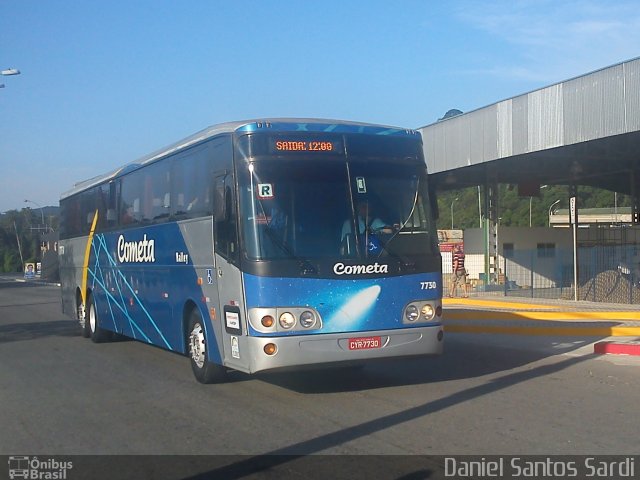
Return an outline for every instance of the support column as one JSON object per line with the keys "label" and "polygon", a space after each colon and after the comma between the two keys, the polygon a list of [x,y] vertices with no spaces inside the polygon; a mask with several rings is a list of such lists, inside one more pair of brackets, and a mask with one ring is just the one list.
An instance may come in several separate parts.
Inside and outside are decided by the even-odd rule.
{"label": "support column", "polygon": [[485,243],[485,280],[487,285],[497,283],[498,279],[498,275],[497,254],[498,250],[497,241],[498,201],[498,184],[494,181],[486,181],[484,192],[484,201],[486,214],[484,223]]}
{"label": "support column", "polygon": [[635,164],[630,174],[631,188],[631,204],[632,210],[631,221],[633,225],[640,225],[640,176],[637,171]]}
{"label": "support column", "polygon": [[573,278],[574,290],[574,301],[578,301],[579,297],[579,267],[578,244],[578,233],[579,219],[577,197],[577,186],[573,183],[570,187],[570,222],[573,234],[573,270],[574,274]]}

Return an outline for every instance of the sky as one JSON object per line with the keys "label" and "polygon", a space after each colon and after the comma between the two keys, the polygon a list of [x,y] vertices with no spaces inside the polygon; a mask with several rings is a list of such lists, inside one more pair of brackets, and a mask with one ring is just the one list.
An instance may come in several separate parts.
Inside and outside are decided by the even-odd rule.
{"label": "sky", "polygon": [[466,112],[640,56],[640,11],[637,0],[596,1],[520,0],[503,1],[381,0],[245,0],[241,2],[216,0],[108,0],[0,0],[0,69],[18,68],[21,75],[0,77],[6,88],[0,89],[0,211],[58,204],[60,196],[77,182],[114,169],[213,124],[236,120],[283,117],[310,117],[351,120],[414,128],[434,123],[453,107]]}

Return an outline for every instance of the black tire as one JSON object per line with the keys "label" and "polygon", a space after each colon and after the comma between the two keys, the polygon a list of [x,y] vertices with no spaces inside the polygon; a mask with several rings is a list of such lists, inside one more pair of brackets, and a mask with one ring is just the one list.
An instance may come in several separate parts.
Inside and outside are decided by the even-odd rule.
{"label": "black tire", "polygon": [[211,362],[209,356],[206,346],[207,346],[206,335],[203,322],[200,314],[196,308],[190,313],[189,326],[186,335],[186,341],[188,353],[193,373],[198,382],[205,384],[218,383],[222,383],[227,379],[225,367]]}
{"label": "black tire", "polygon": [[92,294],[88,298],[87,305],[85,326],[88,326],[89,336],[94,343],[101,343],[109,340],[111,333],[101,328],[99,319]]}
{"label": "black tire", "polygon": [[81,299],[78,299],[77,314],[78,320],[80,325],[81,333],[82,337],[86,338],[90,338],[90,329],[88,320],[87,311],[86,307],[83,307]]}

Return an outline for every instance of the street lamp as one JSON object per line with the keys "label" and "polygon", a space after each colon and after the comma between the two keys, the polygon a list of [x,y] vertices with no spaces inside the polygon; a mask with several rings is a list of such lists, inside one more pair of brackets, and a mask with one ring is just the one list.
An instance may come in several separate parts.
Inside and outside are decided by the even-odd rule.
{"label": "street lamp", "polygon": [[454,228],[454,222],[453,207],[454,203],[460,198],[458,197],[457,197],[452,201],[451,206],[451,230],[455,229]]}
{"label": "street lamp", "polygon": [[26,203],[32,203],[37,206],[40,210],[42,222],[42,225],[46,232],[47,229],[46,226],[44,219],[44,215],[42,207],[37,203],[33,201],[26,199],[23,201]]}
{"label": "street lamp", "polygon": [[548,226],[550,229],[550,220],[551,212],[552,208],[560,202],[560,199],[558,199],[552,204],[550,206],[548,210]]}
{"label": "street lamp", "polygon": [[[530,196],[529,209],[529,226],[531,229],[532,225],[532,196]],[[542,189],[546,188],[549,186],[547,185],[543,185],[539,188]]]}
{"label": "street lamp", "polygon": [[[7,69],[0,71],[0,74],[3,76],[9,76],[18,75],[20,74],[20,70],[12,68],[8,69]],[[0,84],[0,88],[4,88],[5,86],[4,84]]]}

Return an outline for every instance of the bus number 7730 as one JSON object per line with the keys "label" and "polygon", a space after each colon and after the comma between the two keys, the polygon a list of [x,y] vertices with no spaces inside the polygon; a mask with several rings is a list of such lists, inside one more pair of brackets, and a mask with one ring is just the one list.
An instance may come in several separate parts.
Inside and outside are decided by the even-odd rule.
{"label": "bus number 7730", "polygon": [[78,320],[81,334],[97,343],[124,336],[188,356],[196,379],[205,384],[225,381],[229,369],[250,374],[283,368],[361,363],[383,358],[439,355],[443,350],[441,257],[436,232],[437,199],[431,189],[420,133],[403,128],[319,119],[280,119],[272,121],[246,121],[215,125],[117,169],[79,183],[60,197],[61,219],[59,254],[63,311]]}

